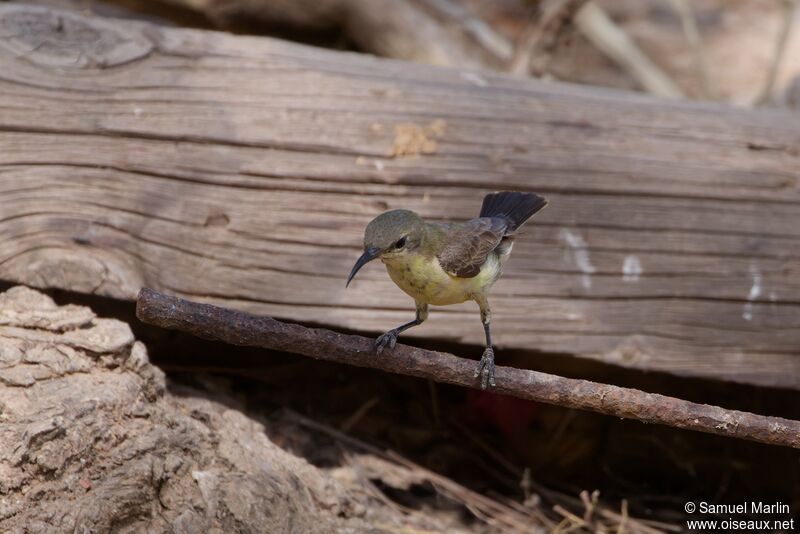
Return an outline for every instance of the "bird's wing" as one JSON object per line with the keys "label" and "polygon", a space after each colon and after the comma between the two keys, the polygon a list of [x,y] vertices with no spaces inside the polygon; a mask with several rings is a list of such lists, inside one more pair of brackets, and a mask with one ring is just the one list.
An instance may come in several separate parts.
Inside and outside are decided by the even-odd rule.
{"label": "bird's wing", "polygon": [[505,219],[484,217],[470,220],[462,224],[453,225],[446,228],[445,245],[437,257],[442,268],[448,273],[454,276],[468,278],[476,276],[479,272],[489,253],[497,247],[504,236],[508,227],[508,223]]}

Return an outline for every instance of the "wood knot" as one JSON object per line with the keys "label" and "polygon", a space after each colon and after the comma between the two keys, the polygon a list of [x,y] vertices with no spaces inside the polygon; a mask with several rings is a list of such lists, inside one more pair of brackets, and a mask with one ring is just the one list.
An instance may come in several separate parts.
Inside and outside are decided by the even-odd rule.
{"label": "wood knot", "polygon": [[55,10],[37,6],[12,5],[0,5],[0,52],[4,48],[19,58],[42,66],[75,69],[90,69],[117,66],[146,57],[153,48],[153,43],[135,28],[122,28],[105,20],[65,11]]}
{"label": "wood knot", "polygon": [[229,216],[224,213],[220,212],[213,212],[208,215],[204,224],[205,227],[223,227],[227,226],[230,222]]}

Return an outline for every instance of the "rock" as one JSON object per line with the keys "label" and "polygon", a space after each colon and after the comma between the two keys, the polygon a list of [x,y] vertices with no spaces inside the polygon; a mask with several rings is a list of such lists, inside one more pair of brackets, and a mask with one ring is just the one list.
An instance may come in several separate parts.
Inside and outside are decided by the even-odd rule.
{"label": "rock", "polygon": [[377,532],[375,516],[391,530],[419,522],[368,496],[357,480],[342,480],[275,446],[265,433],[264,426],[229,406],[236,404],[228,398],[211,399],[186,387],[177,388],[181,396],[167,391],[165,374],[149,363],[144,345],[135,341],[128,324],[114,320],[97,318],[85,307],[56,305],[46,295],[18,286],[0,295],[0,532],[38,533],[157,532],[193,533],[198,532]]}

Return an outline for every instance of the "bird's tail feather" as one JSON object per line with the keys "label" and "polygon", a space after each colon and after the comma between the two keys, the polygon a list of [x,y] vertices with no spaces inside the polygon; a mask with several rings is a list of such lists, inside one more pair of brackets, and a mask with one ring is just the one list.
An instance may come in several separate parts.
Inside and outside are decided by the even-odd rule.
{"label": "bird's tail feather", "polygon": [[498,192],[489,194],[483,200],[480,217],[502,217],[509,221],[509,232],[513,232],[520,227],[533,215],[547,205],[547,199],[533,193],[513,192]]}

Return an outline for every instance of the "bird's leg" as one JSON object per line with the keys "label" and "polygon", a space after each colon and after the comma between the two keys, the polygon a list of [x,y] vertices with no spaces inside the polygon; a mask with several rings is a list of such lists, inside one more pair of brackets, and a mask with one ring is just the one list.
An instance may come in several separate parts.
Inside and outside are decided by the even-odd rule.
{"label": "bird's leg", "polygon": [[474,375],[475,378],[481,376],[481,388],[486,389],[488,385],[495,386],[495,372],[494,353],[492,344],[490,327],[491,317],[491,311],[486,297],[481,295],[475,299],[480,308],[481,318],[484,327],[486,342],[486,347]]}
{"label": "bird's leg", "polygon": [[383,334],[376,339],[375,344],[377,352],[379,355],[387,345],[390,350],[394,348],[396,344],[398,335],[404,331],[412,327],[420,324],[426,320],[428,316],[428,304],[417,301],[416,304],[416,315],[415,319],[407,323],[401,325]]}

